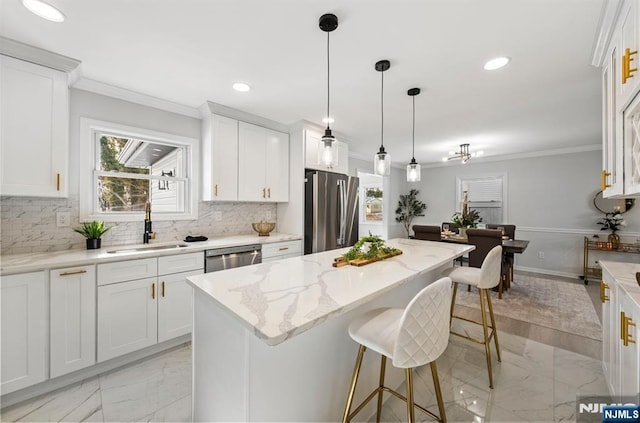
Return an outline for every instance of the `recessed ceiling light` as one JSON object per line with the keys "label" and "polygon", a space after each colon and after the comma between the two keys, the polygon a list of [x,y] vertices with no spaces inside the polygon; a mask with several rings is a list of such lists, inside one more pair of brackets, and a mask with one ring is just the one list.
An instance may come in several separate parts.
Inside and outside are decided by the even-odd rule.
{"label": "recessed ceiling light", "polygon": [[65,15],[59,10],[50,4],[40,0],[23,0],[23,5],[30,11],[40,17],[53,22],[63,22],[65,19]]}
{"label": "recessed ceiling light", "polygon": [[505,66],[510,62],[510,58],[506,57],[499,57],[488,61],[484,66],[485,71],[486,70],[495,70],[501,68]]}
{"label": "recessed ceiling light", "polygon": [[239,92],[247,92],[251,90],[251,88],[248,84],[239,82],[237,82],[232,85],[233,89]]}
{"label": "recessed ceiling light", "polygon": [[325,123],[329,123],[327,124],[334,123],[334,118],[330,117],[325,117],[321,120]]}

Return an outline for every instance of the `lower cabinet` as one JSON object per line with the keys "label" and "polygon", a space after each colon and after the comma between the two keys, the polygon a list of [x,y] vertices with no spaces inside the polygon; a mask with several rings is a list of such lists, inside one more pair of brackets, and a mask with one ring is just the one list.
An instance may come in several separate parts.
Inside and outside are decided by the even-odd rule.
{"label": "lower cabinet", "polygon": [[95,265],[71,268],[50,270],[50,377],[54,378],[95,364],[96,326],[96,276]]}
{"label": "lower cabinet", "polygon": [[48,359],[47,350],[47,316],[46,280],[44,271],[15,275],[3,276],[0,283],[0,296],[1,344],[0,348],[1,358],[1,391],[3,395],[43,381],[47,378],[46,363]]}
{"label": "lower cabinet", "polygon": [[[188,254],[147,259],[143,259],[137,264],[136,260],[98,265],[98,346],[97,357],[99,362],[141,349],[192,332],[192,289],[185,279],[190,276],[203,273],[204,261],[204,254],[200,252]],[[144,268],[147,276],[153,272],[153,276],[132,280],[119,280],[126,277],[126,273],[118,270],[120,265],[125,268]],[[157,260],[154,267],[148,260]],[[106,271],[102,277],[101,268]],[[118,278],[114,278],[115,274],[122,275]]]}
{"label": "lower cabinet", "polygon": [[298,256],[302,255],[302,240],[294,240],[292,241],[287,241],[263,244],[262,251],[262,261],[266,262]]}

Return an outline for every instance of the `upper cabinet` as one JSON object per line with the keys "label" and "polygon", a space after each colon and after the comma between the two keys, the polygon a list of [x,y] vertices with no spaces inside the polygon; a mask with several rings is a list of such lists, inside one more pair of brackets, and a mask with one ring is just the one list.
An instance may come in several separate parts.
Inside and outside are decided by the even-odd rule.
{"label": "upper cabinet", "polygon": [[238,201],[287,202],[289,198],[289,138],[288,134],[240,121],[239,125],[238,188]]}
{"label": "upper cabinet", "polygon": [[603,165],[601,173],[601,186],[604,198],[640,194],[640,113],[638,94],[640,87],[640,81],[638,49],[640,45],[640,8],[636,0],[626,0],[621,3],[617,2],[609,2],[604,10],[592,64],[602,67]]}
{"label": "upper cabinet", "polygon": [[305,168],[328,171],[344,174],[348,174],[348,144],[335,140],[333,149],[334,157],[334,164],[330,166],[326,166],[321,160],[321,154],[322,134],[313,130],[308,129],[304,129],[305,151]]}
{"label": "upper cabinet", "polygon": [[64,197],[68,195],[69,106],[68,73],[5,56],[0,55],[0,179],[0,190],[2,195],[50,197]]}
{"label": "upper cabinet", "polygon": [[238,201],[238,120],[218,115],[207,113],[202,117],[202,156],[203,160],[202,171],[202,201]]}

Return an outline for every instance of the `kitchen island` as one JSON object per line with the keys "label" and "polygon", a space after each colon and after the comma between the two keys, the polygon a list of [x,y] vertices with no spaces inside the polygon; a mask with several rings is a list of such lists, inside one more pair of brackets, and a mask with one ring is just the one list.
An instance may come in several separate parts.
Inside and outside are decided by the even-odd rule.
{"label": "kitchen island", "polygon": [[[333,260],[349,249],[336,250],[230,270],[189,277],[194,290],[193,369],[193,421],[340,421],[358,346],[349,338],[347,327],[352,318],[369,309],[384,306],[405,307],[409,300],[426,285],[438,279],[444,269],[451,266],[454,259],[472,250],[475,246],[403,239],[387,241],[387,246],[402,249],[402,255],[364,266],[332,267]],[[379,361],[372,355],[363,364],[356,401],[376,386]],[[386,379],[392,384],[400,385],[404,373],[389,368]]]}

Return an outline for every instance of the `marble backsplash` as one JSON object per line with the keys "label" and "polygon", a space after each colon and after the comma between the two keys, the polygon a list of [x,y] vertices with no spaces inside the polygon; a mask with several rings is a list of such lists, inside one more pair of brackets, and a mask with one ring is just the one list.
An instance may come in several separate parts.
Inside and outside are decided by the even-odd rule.
{"label": "marble backsplash", "polygon": [[[0,254],[5,255],[38,252],[56,251],[85,248],[85,239],[71,229],[79,225],[79,201],[77,196],[61,199],[18,197],[2,196],[0,200]],[[156,242],[183,240],[188,235],[203,235],[209,237],[254,233],[250,223],[265,219],[269,211],[273,220],[277,214],[277,205],[272,203],[216,202],[199,202],[198,220],[153,221],[153,229],[156,233]],[[102,246],[134,244],[142,244],[143,220],[136,222],[105,222],[112,228],[102,237]],[[56,227],[56,212],[71,212],[71,225],[67,227]],[[215,221],[214,212],[222,212],[222,221]]]}

